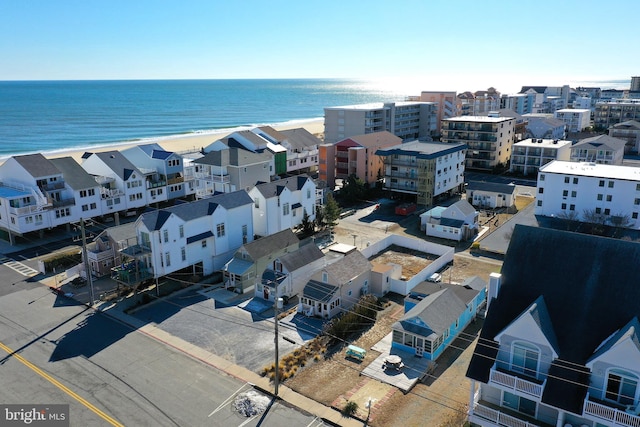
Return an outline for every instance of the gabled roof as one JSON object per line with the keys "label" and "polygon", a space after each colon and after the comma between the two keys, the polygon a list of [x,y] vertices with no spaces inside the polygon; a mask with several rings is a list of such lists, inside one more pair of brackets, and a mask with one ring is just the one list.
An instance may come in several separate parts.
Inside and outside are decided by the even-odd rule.
{"label": "gabled roof", "polygon": [[406,331],[420,334],[424,336],[429,336],[429,330],[439,336],[453,324],[468,307],[456,294],[451,288],[447,287],[427,296],[412,308],[397,322],[392,325],[392,329]]}
{"label": "gabled roof", "polygon": [[325,283],[315,280],[309,280],[305,286],[303,290],[303,296],[310,299],[321,302],[326,303],[330,301],[334,296],[339,289],[339,287]]}
{"label": "gabled roof", "polygon": [[406,300],[412,300],[416,302],[422,301],[427,296],[435,293],[443,289],[451,289],[466,305],[472,302],[480,292],[480,291],[486,287],[486,282],[477,276],[466,279],[462,284],[451,284],[443,282],[437,283],[426,281],[419,283],[413,288],[405,299]]}
{"label": "gabled roof", "polygon": [[235,192],[218,194],[209,198],[203,199],[188,203],[184,203],[160,210],[156,210],[142,214],[140,219],[149,230],[159,230],[171,215],[175,215],[186,222],[212,214],[219,205],[228,210],[244,205],[250,205],[254,202],[245,190],[241,190]]}
{"label": "gabled roof", "polygon": [[522,86],[522,87],[519,93],[524,93],[532,89],[537,93],[539,93],[544,94],[547,89],[547,86]]}
{"label": "gabled roof", "polygon": [[270,126],[261,126],[257,128],[258,132],[257,133],[255,128],[253,133],[261,134],[259,133],[264,133],[269,138],[278,143],[282,142],[285,138],[286,138],[282,132],[277,130]]}
{"label": "gabled roof", "polygon": [[638,285],[640,250],[639,243],[543,228],[515,225],[502,269],[502,282],[497,298],[491,302],[480,336],[480,344],[476,346],[466,376],[487,383],[499,347],[493,338],[536,301],[542,295],[557,338],[558,358],[551,366],[542,399],[543,403],[580,414],[588,386],[589,372],[585,364],[604,341],[632,319],[640,315],[640,289]]}
{"label": "gabled roof", "polygon": [[249,130],[235,132],[222,139],[225,144],[231,148],[232,147],[242,148],[249,149],[249,147],[245,147],[243,139],[247,140],[253,144],[258,147],[266,146],[268,140],[256,134]]}
{"label": "gabled roof", "polygon": [[447,216],[449,212],[453,212],[453,208],[457,208],[463,215],[467,216],[476,213],[475,209],[470,203],[463,199],[456,202],[442,212],[442,215],[451,218]]}
{"label": "gabled roof", "polygon": [[151,143],[149,144],[143,144],[135,146],[134,148],[138,148],[151,158],[160,159],[165,160],[166,159],[175,153],[164,150],[159,144],[155,143]]}
{"label": "gabled roof", "polygon": [[478,181],[468,181],[466,184],[466,191],[481,191],[497,193],[504,194],[514,194],[516,186],[511,184],[496,183],[492,182]]}
{"label": "gabled roof", "polygon": [[204,164],[218,166],[243,166],[263,162],[268,162],[270,159],[270,155],[263,153],[258,153],[250,151],[244,148],[233,147],[227,149],[212,151],[197,159],[193,160],[193,163],[200,164]]}
{"label": "gabled roof", "polygon": [[572,146],[572,149],[589,148],[601,149],[607,147],[615,151],[619,151],[624,150],[626,141],[618,138],[612,137],[608,135],[600,135],[598,136],[582,139]]}
{"label": "gabled roof", "polygon": [[326,268],[331,282],[337,285],[342,285],[348,282],[357,276],[371,269],[371,264],[363,254],[357,250],[354,250]]}
{"label": "gabled roof", "polygon": [[255,261],[256,261],[274,252],[279,251],[285,248],[293,246],[297,247],[299,244],[299,240],[291,229],[286,229],[279,232],[266,236],[260,238],[245,244],[242,247],[251,257]]}
{"label": "gabled roof", "polygon": [[126,158],[121,152],[115,150],[103,152],[95,153],[91,154],[96,156],[119,177],[124,180],[128,180],[132,173],[137,172],[138,174],[138,178],[143,179],[143,173],[137,169],[135,165]]}
{"label": "gabled roof", "polygon": [[110,227],[105,230],[98,235],[94,240],[94,241],[107,236],[116,242],[120,242],[130,238],[134,238],[136,235],[135,222],[130,222],[118,226]]}
{"label": "gabled roof", "polygon": [[50,160],[57,169],[61,171],[65,182],[72,190],[80,190],[98,187],[99,185],[93,176],[88,173],[71,157],[64,157],[60,158],[55,158]]}
{"label": "gabled roof", "polygon": [[634,317],[633,319],[603,343],[600,347],[589,360],[587,363],[588,366],[593,361],[619,344],[626,340],[630,340],[640,353],[640,323],[637,317]]}
{"label": "gabled roof", "polygon": [[640,130],[640,122],[639,122],[635,120],[630,120],[622,122],[614,124],[609,128],[620,129],[631,129]]}
{"label": "gabled roof", "polygon": [[31,154],[15,156],[11,157],[26,170],[29,174],[35,178],[47,176],[57,175],[61,173],[54,164],[40,153]]}
{"label": "gabled roof", "polygon": [[297,176],[281,179],[266,183],[262,183],[256,184],[255,188],[266,198],[274,197],[280,195],[285,188],[287,188],[293,192],[301,190],[306,182],[310,179],[307,175],[297,175]]}
{"label": "gabled roof", "polygon": [[292,148],[296,148],[300,149],[316,147],[323,143],[321,140],[304,128],[298,128],[294,129],[280,131],[281,134],[285,136],[287,142]]}
{"label": "gabled roof", "polygon": [[280,261],[287,271],[291,272],[325,257],[323,253],[315,244],[307,244],[292,252],[286,254],[280,257]]}

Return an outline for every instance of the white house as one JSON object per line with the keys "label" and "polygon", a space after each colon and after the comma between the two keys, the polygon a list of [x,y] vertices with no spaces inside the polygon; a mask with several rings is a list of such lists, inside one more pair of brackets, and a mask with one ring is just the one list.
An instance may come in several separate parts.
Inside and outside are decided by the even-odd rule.
{"label": "white house", "polygon": [[121,277],[132,274],[132,269],[148,271],[155,278],[182,270],[196,274],[208,275],[223,268],[226,262],[232,258],[234,253],[242,244],[253,240],[253,230],[251,206],[253,202],[244,189],[236,192],[226,193],[189,203],[181,203],[169,208],[143,213],[136,222],[137,244],[125,249],[122,253],[138,261],[122,271],[115,271],[116,275]]}
{"label": "white house", "polygon": [[601,135],[584,139],[579,141],[571,147],[571,155],[570,160],[576,162],[589,162],[603,164],[618,165],[622,165],[626,141],[621,139],[612,137],[607,135]]}
{"label": "white house", "polygon": [[178,153],[165,151],[160,145],[154,143],[134,146],[121,151],[122,155],[132,162],[139,169],[145,173],[145,177],[147,192],[147,199],[152,203],[184,197],[195,193],[195,183],[192,176],[185,175],[184,160]]}
{"label": "white house", "polygon": [[470,181],[466,183],[466,199],[472,206],[484,209],[507,208],[514,206],[515,202],[515,185],[489,182]]}
{"label": "white house", "polygon": [[492,274],[489,285],[489,305],[485,321],[467,371],[467,376],[471,381],[469,409],[469,422],[484,427],[513,426],[600,426],[632,427],[640,425],[640,333],[639,310],[640,290],[637,284],[640,247],[637,243],[545,228],[516,225],[502,267],[502,274]]}
{"label": "white house", "polygon": [[640,168],[624,166],[558,161],[554,161],[542,167],[538,175],[535,214],[543,216],[622,225],[629,228],[640,229]]}
{"label": "white house", "polygon": [[421,228],[425,230],[427,236],[441,238],[458,241],[466,240],[473,237],[478,231],[478,218],[479,214],[472,205],[465,200],[461,200],[448,207],[444,207],[438,206],[420,215],[421,223]]}
{"label": "white house", "polygon": [[146,175],[118,151],[107,151],[98,153],[84,153],[81,166],[90,174],[94,176],[96,180],[101,186],[101,191],[103,206],[103,212],[107,213],[138,209],[145,206],[150,202],[147,200]]}
{"label": "white house", "polygon": [[306,211],[310,220],[314,220],[316,213],[316,186],[313,180],[304,174],[278,180],[272,182],[260,183],[250,190],[249,194],[254,202],[253,212],[254,230],[257,235],[264,236],[278,232],[288,228],[294,228],[300,225]]}

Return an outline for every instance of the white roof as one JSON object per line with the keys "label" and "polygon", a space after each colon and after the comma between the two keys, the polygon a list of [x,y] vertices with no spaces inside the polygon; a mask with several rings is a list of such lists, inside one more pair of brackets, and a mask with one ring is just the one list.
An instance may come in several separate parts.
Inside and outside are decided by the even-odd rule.
{"label": "white roof", "polygon": [[497,123],[510,120],[516,120],[512,117],[500,117],[478,116],[459,116],[441,120],[444,122],[446,121],[467,122],[478,122]]}
{"label": "white roof", "polygon": [[[513,143],[514,147],[526,146],[527,147],[539,147],[544,148],[548,147],[553,148],[558,148],[567,145],[571,145],[572,141],[565,140],[543,139],[530,138],[518,142],[514,144]],[[537,142],[541,140],[543,142]]]}
{"label": "white roof", "polygon": [[584,162],[577,162],[561,161],[555,160],[545,165],[539,169],[539,173],[551,173],[593,177],[617,179],[625,180],[640,181],[640,167],[612,165],[599,164]]}
{"label": "white roof", "polygon": [[556,113],[562,112],[563,113],[589,113],[592,111],[589,109],[575,109],[568,108],[564,109],[561,109],[556,111]]}

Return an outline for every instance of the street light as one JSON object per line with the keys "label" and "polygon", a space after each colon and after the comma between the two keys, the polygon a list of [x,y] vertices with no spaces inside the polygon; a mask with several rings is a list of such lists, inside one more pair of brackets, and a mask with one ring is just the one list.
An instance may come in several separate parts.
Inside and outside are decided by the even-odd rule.
{"label": "street light", "polygon": [[278,296],[277,280],[275,283],[275,300],[274,309],[275,315],[274,319],[275,327],[275,335],[274,339],[275,347],[275,369],[274,390],[274,394],[277,398],[278,394],[279,384],[279,358],[278,335],[278,318],[279,312],[283,305],[283,299]]}

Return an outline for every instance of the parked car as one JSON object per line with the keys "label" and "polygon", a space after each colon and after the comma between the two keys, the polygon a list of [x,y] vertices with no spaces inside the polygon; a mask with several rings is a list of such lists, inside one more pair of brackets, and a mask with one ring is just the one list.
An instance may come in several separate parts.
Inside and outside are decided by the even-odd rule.
{"label": "parked car", "polygon": [[438,273],[434,273],[426,279],[428,280],[426,281],[437,283],[441,282],[442,278],[442,275]]}

